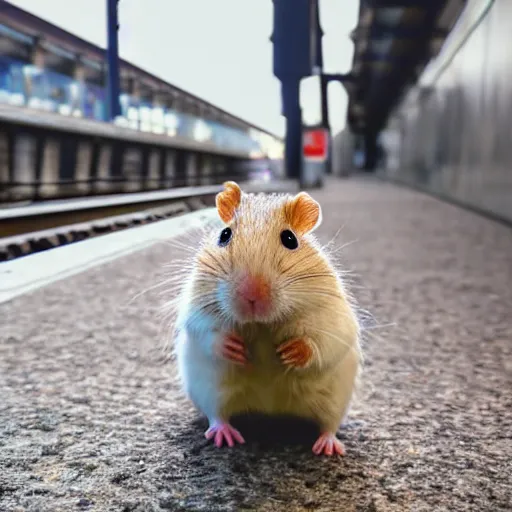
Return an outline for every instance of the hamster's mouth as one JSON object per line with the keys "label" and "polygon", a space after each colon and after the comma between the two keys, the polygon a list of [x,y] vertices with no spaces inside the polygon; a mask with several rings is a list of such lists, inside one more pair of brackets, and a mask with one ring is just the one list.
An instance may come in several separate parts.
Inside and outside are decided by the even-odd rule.
{"label": "hamster's mouth", "polygon": [[239,300],[237,303],[237,308],[239,316],[248,320],[261,320],[271,315],[272,309],[270,301],[243,300]]}

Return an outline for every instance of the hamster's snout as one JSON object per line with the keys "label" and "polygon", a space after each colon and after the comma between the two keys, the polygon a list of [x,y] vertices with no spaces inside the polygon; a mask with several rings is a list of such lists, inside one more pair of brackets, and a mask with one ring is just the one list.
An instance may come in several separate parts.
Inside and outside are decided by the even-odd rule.
{"label": "hamster's snout", "polygon": [[236,286],[235,291],[236,300],[238,308],[244,316],[253,317],[261,317],[269,314],[271,307],[271,288],[269,282],[261,276],[246,274],[241,277]]}

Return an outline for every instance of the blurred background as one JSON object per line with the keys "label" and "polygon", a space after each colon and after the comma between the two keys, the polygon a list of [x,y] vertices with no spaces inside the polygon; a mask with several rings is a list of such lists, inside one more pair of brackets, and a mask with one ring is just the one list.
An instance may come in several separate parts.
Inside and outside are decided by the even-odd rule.
{"label": "blurred background", "polygon": [[[346,176],[359,169],[413,185],[503,217],[511,218],[509,156],[504,126],[511,105],[506,86],[509,62],[506,25],[510,15],[510,3],[479,0],[391,1],[324,0],[220,1],[82,0],[65,3],[58,0],[14,0],[0,3],[0,104],[4,109],[0,139],[5,156],[0,164],[0,199],[6,201],[50,199],[95,193],[167,188],[174,172],[174,185],[187,183],[186,173],[194,173],[197,183],[217,182],[232,174],[258,179],[299,179],[302,186],[320,186],[325,173]],[[160,162],[161,171],[151,170],[151,159],[137,148],[142,139],[128,146],[117,131],[117,144],[105,144],[110,157],[95,147],[86,148],[85,125],[77,119],[111,123],[117,127],[174,138],[174,163]],[[6,107],[22,107],[39,116],[39,124],[48,121],[59,136],[43,143],[40,136],[50,135],[48,128],[13,124]],[[180,138],[204,145],[201,151],[186,152]],[[56,126],[63,121],[43,116],[53,112],[74,120],[71,125]],[[206,155],[217,170],[203,169],[200,159]],[[40,159],[53,157],[59,160],[50,171]],[[164,148],[153,139],[151,149]],[[102,169],[100,159],[111,159]]]}

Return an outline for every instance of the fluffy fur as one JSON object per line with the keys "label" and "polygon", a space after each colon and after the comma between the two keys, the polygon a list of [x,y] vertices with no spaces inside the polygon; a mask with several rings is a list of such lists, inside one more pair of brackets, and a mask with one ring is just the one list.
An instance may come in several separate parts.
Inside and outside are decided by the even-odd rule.
{"label": "fluffy fur", "polygon": [[[356,315],[334,267],[311,233],[321,222],[321,207],[307,194],[303,192],[294,197],[285,195],[241,194],[240,201],[226,200],[221,196],[217,203],[220,215],[232,230],[232,238],[226,247],[218,246],[218,237],[225,224],[205,238],[195,257],[195,263],[182,295],[177,325],[176,349],[179,371],[184,389],[197,408],[207,416],[211,425],[218,421],[228,423],[231,416],[245,412],[258,412],[270,414],[290,414],[314,420],[323,432],[334,435],[348,410],[360,370],[362,356],[359,342],[360,330]],[[261,276],[271,284],[272,309],[269,314],[248,320],[239,314],[234,306],[234,287],[244,273]],[[232,332],[243,338],[250,363],[248,367],[241,367],[221,357],[218,350],[226,336]],[[301,367],[285,364],[277,351],[284,343],[297,339],[301,340],[305,365]],[[293,251],[283,246],[280,235],[284,229],[292,229],[299,242],[299,247]],[[230,198],[239,199],[231,183],[226,188]],[[231,214],[227,212],[226,204],[236,205]]]}

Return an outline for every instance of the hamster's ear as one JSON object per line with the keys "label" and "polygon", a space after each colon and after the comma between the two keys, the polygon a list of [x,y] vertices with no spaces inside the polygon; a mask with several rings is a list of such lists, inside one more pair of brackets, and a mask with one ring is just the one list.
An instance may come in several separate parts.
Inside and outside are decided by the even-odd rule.
{"label": "hamster's ear", "polygon": [[322,212],[319,203],[312,198],[307,192],[301,192],[288,202],[285,208],[285,212],[286,220],[294,230],[299,234],[305,234],[313,231],[322,223]]}
{"label": "hamster's ear", "polygon": [[240,205],[242,192],[238,184],[232,181],[224,182],[224,190],[216,195],[216,205],[220,218],[226,223],[230,222],[234,216],[236,208]]}

